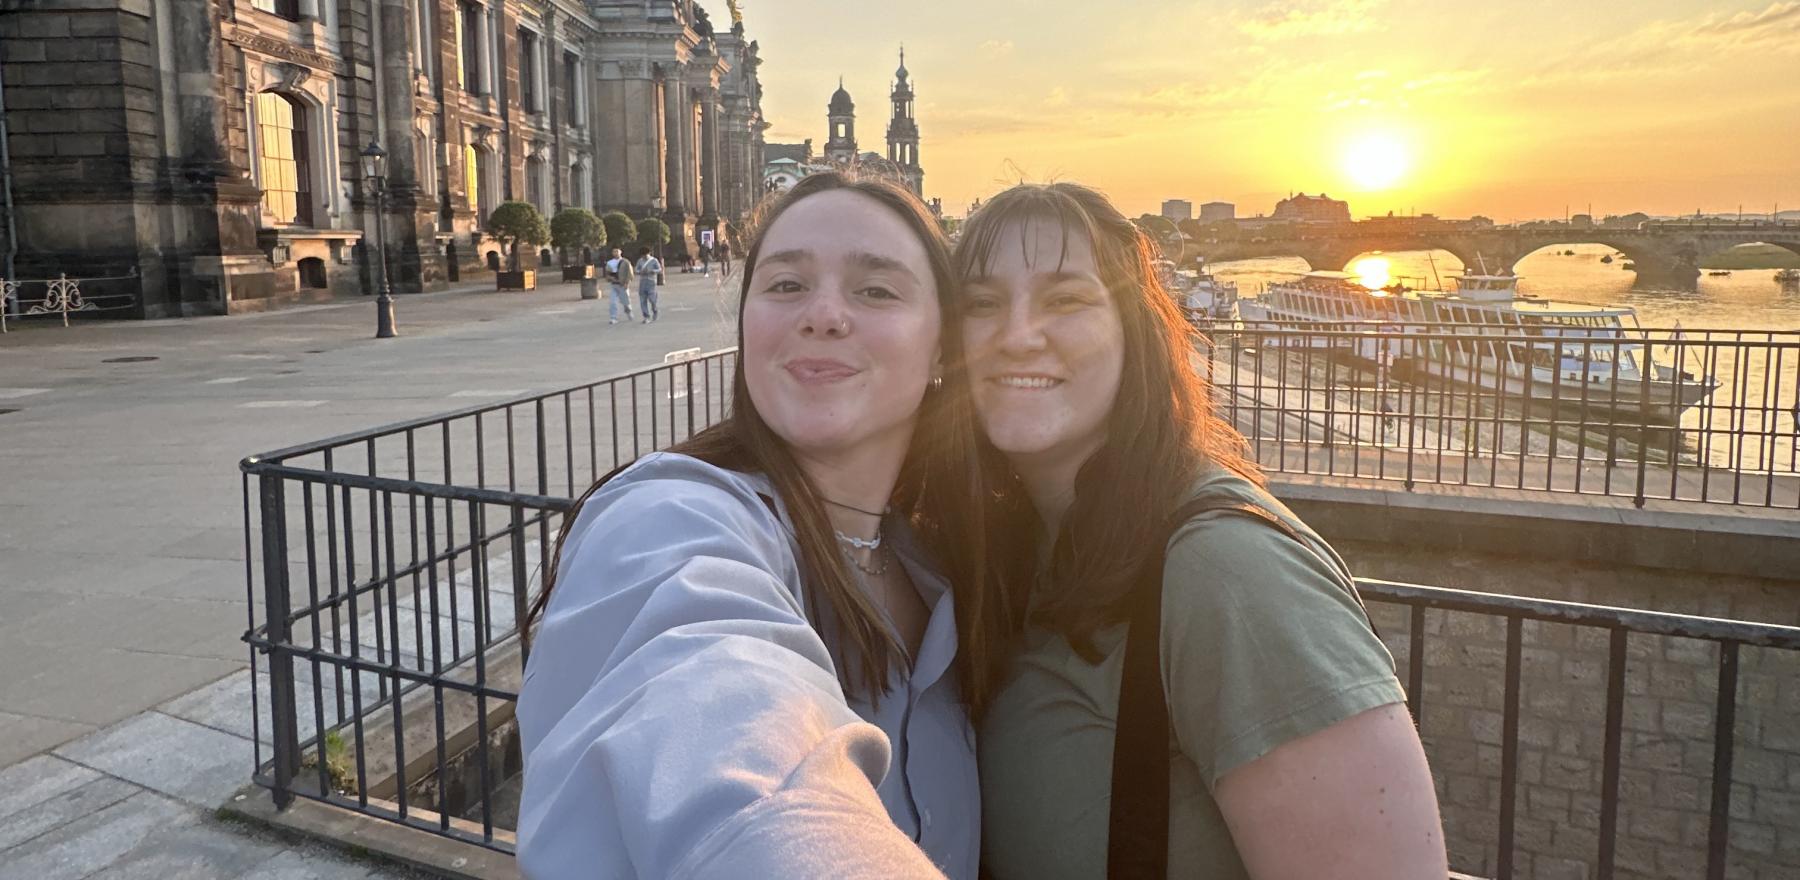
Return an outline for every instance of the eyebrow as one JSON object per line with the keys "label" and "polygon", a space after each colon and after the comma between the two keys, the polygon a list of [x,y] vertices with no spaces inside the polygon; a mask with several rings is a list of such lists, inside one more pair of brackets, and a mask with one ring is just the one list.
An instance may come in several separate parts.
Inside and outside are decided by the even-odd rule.
{"label": "eyebrow", "polygon": [[[891,257],[866,251],[854,251],[849,256],[851,262],[864,268],[874,270],[889,270],[903,273],[918,281],[918,275],[902,262]],[[811,250],[799,248],[774,252],[759,257],[758,263],[811,263],[816,257]]]}

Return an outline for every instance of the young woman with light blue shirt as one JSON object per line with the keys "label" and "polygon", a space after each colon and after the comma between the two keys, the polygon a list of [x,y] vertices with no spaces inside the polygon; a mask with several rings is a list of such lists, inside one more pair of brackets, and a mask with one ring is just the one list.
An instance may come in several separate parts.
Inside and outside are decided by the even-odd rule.
{"label": "young woman with light blue shirt", "polygon": [[952,591],[950,582],[982,576],[981,505],[972,503],[974,418],[964,397],[941,392],[944,365],[962,362],[947,243],[917,197],[892,184],[825,174],[808,177],[770,206],[744,262],[731,419],[664,453],[649,455],[591,488],[561,534],[534,618],[533,650],[518,708],[526,768],[519,829],[519,864],[527,877],[976,877],[980,807],[970,706],[982,700],[982,678],[962,674],[986,666],[992,614],[975,591]]}

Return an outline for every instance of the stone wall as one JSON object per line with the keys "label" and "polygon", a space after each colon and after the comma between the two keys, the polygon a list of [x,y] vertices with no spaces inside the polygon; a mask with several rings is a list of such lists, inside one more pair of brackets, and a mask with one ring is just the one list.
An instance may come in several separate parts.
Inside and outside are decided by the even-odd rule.
{"label": "stone wall", "polygon": [[[1711,799],[1719,651],[1712,641],[1633,635],[1627,645],[1615,876],[1622,878],[1694,878],[1705,874]],[[1610,633],[1596,628],[1528,622],[1523,625],[1515,866],[1516,877],[1587,878],[1597,874]],[[1578,602],[1800,626],[1800,580],[1777,576],[1617,564],[1603,559],[1546,558],[1542,553],[1497,552],[1489,548],[1367,538],[1341,511],[1314,498],[1294,504],[1303,515],[1317,522],[1360,577]],[[1503,618],[1433,610],[1427,612],[1421,731],[1438,785],[1453,869],[1487,877],[1496,869],[1503,727],[1506,626]],[[1747,880],[1800,878],[1800,652],[1744,646],[1740,660],[1727,876]],[[1404,679],[1410,657],[1408,612],[1404,607],[1374,603],[1370,609]],[[1508,530],[1509,535],[1566,531],[1570,524],[1542,516]],[[1453,532],[1459,513],[1441,508],[1432,515]],[[1701,555],[1692,559],[1692,569],[1730,567]],[[1523,542],[1535,551],[1557,542]]]}

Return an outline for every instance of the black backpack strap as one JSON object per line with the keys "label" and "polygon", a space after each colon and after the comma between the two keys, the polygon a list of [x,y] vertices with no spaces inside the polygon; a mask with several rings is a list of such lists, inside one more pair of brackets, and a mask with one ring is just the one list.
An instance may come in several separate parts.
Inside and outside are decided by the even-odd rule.
{"label": "black backpack strap", "polygon": [[1113,754],[1107,864],[1107,878],[1161,880],[1167,872],[1170,759],[1168,743],[1170,723],[1160,673],[1160,642],[1162,558],[1161,554],[1131,595]]}
{"label": "black backpack strap", "polygon": [[1246,516],[1272,526],[1315,553],[1299,532],[1273,512],[1253,504],[1215,499],[1197,499],[1178,508],[1165,538],[1164,550],[1144,572],[1129,599],[1128,620],[1113,756],[1108,845],[1107,876],[1113,880],[1159,880],[1166,877],[1169,834],[1170,724],[1160,670],[1161,602],[1167,543],[1177,531],[1198,515],[1218,512]]}

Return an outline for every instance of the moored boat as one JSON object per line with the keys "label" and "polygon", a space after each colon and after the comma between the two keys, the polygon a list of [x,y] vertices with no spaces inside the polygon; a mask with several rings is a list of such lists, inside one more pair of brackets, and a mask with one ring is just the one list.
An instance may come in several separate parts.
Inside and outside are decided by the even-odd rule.
{"label": "moored boat", "polygon": [[[1650,340],[1630,307],[1605,307],[1555,302],[1520,294],[1517,276],[1468,272],[1456,278],[1454,292],[1414,291],[1397,285],[1373,291],[1345,272],[1311,272],[1295,280],[1271,283],[1259,297],[1239,300],[1237,315],[1247,333],[1266,332],[1259,344],[1265,347],[1327,349],[1335,356],[1392,368],[1395,376],[1473,385],[1495,392],[1499,397],[1617,412],[1635,418],[1668,424],[1717,389],[1717,381],[1656,360],[1651,348],[1667,352],[1670,340]],[[1333,333],[1300,333],[1310,324]]]}

